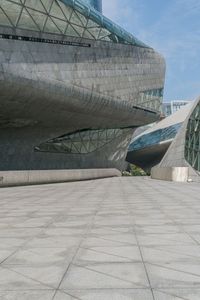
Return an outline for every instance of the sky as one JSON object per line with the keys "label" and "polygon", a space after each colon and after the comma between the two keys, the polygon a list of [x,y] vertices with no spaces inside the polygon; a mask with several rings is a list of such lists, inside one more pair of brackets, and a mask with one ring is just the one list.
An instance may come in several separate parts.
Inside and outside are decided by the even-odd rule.
{"label": "sky", "polygon": [[200,95],[200,0],[103,0],[103,14],[108,17],[138,38],[161,53],[164,57],[167,65],[164,98],[165,101],[178,100],[192,100]]}

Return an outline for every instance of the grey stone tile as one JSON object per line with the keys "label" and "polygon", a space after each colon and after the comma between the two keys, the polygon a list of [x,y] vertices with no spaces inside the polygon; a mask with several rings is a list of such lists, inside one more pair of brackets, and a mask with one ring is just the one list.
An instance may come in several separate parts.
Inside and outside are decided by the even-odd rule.
{"label": "grey stone tile", "polygon": [[168,225],[156,226],[149,225],[141,226],[135,226],[135,229],[137,233],[141,234],[145,233],[146,234],[165,234],[176,233],[180,233],[181,231],[181,230],[178,226],[174,225],[170,225],[166,224]]}
{"label": "grey stone tile", "polygon": [[[154,299],[157,300],[184,300],[184,298],[179,297],[175,295],[171,295],[167,293],[169,292],[164,293],[166,292],[157,291],[153,291],[154,295]],[[187,300],[190,300],[188,297]]]}
{"label": "grey stone tile", "polygon": [[154,288],[162,288],[183,287],[192,289],[195,287],[200,287],[200,276],[199,276],[184,272],[175,270],[161,266],[146,264],[148,275],[150,279],[151,285]]}
{"label": "grey stone tile", "polygon": [[46,290],[45,291],[41,290],[39,291],[35,290],[21,291],[14,291],[8,290],[10,291],[0,291],[0,299],[5,300],[43,300],[52,300],[53,294],[54,296],[54,291],[50,291]]}
{"label": "grey stone tile", "polygon": [[80,298],[74,297],[67,293],[69,292],[65,291],[59,291],[61,290],[57,291],[54,298],[52,299],[55,300],[80,300]]}
{"label": "grey stone tile", "polygon": [[105,263],[103,264],[89,265],[86,267],[97,272],[100,272],[116,278],[120,278],[122,280],[133,283],[133,284],[138,286],[148,287],[149,285],[148,281],[144,267],[142,263]]}
{"label": "grey stone tile", "polygon": [[98,253],[112,255],[122,259],[127,259],[128,261],[132,261],[141,262],[142,259],[141,256],[139,249],[137,246],[120,246],[116,247],[116,246],[109,247],[105,247],[101,246],[103,247],[92,247],[89,249]]}
{"label": "grey stone tile", "polygon": [[19,237],[20,238],[30,238],[31,236],[35,236],[35,235],[40,233],[41,231],[41,229],[39,228],[7,228],[5,229],[1,229],[0,232],[0,237],[13,238]]}
{"label": "grey stone tile", "polygon": [[189,260],[189,257],[183,253],[177,253],[164,248],[162,249],[158,248],[158,246],[152,246],[150,247],[141,247],[141,249],[144,261],[147,262],[157,263],[162,262],[167,262],[165,263],[172,262],[176,262]]}
{"label": "grey stone tile", "polygon": [[96,226],[96,227],[94,226],[89,233],[92,235],[98,236],[99,234],[99,236],[103,235],[103,236],[107,235],[111,235],[111,236],[116,234],[125,233],[133,232],[133,226],[121,227],[114,228],[111,226],[112,227],[104,226],[106,227],[102,226],[100,227]]}
{"label": "grey stone tile", "polygon": [[2,250],[10,249],[11,248],[16,249],[16,248],[21,246],[29,239],[27,238],[16,238],[12,237],[10,238],[4,237],[6,238],[0,238],[0,250],[1,248],[0,252]]}
{"label": "grey stone tile", "polygon": [[68,272],[65,277],[61,285],[60,289],[86,289],[97,288],[95,289],[104,288],[130,288],[147,287],[148,283],[145,272],[142,264],[118,263],[102,263],[104,264],[92,265],[88,265],[84,267],[77,266],[73,265]]}
{"label": "grey stone tile", "polygon": [[[71,299],[95,300],[102,299],[120,299],[152,300],[152,294],[149,287],[149,283],[140,253],[140,248],[154,292],[154,300],[176,300],[180,299],[199,300],[200,279],[199,222],[200,206],[198,197],[200,190],[200,185],[170,183],[141,178],[113,178],[99,181],[81,182],[63,184],[2,189],[0,196],[1,205],[0,254],[0,260],[10,256],[0,265],[0,297],[6,300],[23,299],[51,299],[61,281],[61,290],[57,292],[54,300]],[[108,192],[105,198],[105,182]]]}
{"label": "grey stone tile", "polygon": [[73,263],[81,265],[87,265],[91,263],[98,263],[103,262],[101,263],[108,262],[129,262],[132,260],[127,258],[121,256],[121,257],[117,255],[104,252],[101,252],[99,248],[101,247],[98,247],[99,251],[98,250],[86,249],[80,248],[73,261]]}
{"label": "grey stone tile", "polygon": [[177,300],[181,299],[194,300],[199,300],[200,298],[200,289],[194,288],[190,289],[192,288],[186,289],[188,288],[176,288],[172,289],[171,288],[167,289],[163,289],[158,291],[154,291],[155,300]]}
{"label": "grey stone tile", "polygon": [[77,266],[72,266],[63,280],[61,285],[60,288],[63,289],[90,289],[97,288],[95,289],[102,288],[132,288],[136,286],[130,282],[124,281],[119,278],[116,278],[103,273],[97,272],[83,267]]}
{"label": "grey stone tile", "polygon": [[18,291],[19,290],[39,290],[39,289],[43,290],[47,289],[47,287],[36,280],[36,281],[31,279],[27,277],[22,275],[15,271],[0,267],[0,279],[1,277],[0,284],[0,291],[14,290]]}
{"label": "grey stone tile", "polygon": [[13,249],[3,249],[5,250],[0,250],[0,264],[5,260],[11,255],[12,255],[12,252],[13,254],[15,250]]}
{"label": "grey stone tile", "polygon": [[200,258],[200,245],[193,244],[195,245],[173,245],[159,246],[159,249],[180,255],[184,255],[189,257],[193,257],[197,259],[198,261]]}
{"label": "grey stone tile", "polygon": [[[77,299],[88,300],[153,300],[152,292],[148,289],[108,289],[104,290],[102,289],[98,289],[94,290],[93,289],[89,290],[83,290],[79,291],[69,290],[65,291],[77,297]],[[65,300],[65,298],[62,299]],[[60,298],[56,299],[57,300]]]}
{"label": "grey stone tile", "polygon": [[98,237],[87,237],[82,243],[81,245],[86,248],[95,247],[101,246],[110,247],[120,246],[127,245],[127,243],[125,243],[117,241],[111,239],[111,240],[106,238]]}
{"label": "grey stone tile", "polygon": [[11,271],[13,271],[23,276],[32,280],[40,282],[41,284],[46,286],[46,288],[56,289],[59,285],[59,284],[69,265],[70,264],[61,264],[63,265],[58,264],[60,265],[42,266],[25,266],[6,265],[5,267]]}
{"label": "grey stone tile", "polygon": [[82,237],[77,237],[59,236],[61,235],[55,236],[56,235],[51,236],[47,236],[43,235],[44,236],[39,236],[34,238],[29,242],[26,245],[27,248],[70,248],[77,247],[80,243]]}
{"label": "grey stone tile", "polygon": [[19,250],[19,251],[5,261],[4,264],[9,265],[33,266],[35,265],[42,266],[49,266],[55,264],[64,264],[70,262],[72,258],[74,251],[71,251],[71,247],[70,249],[62,248],[31,248],[29,249]]}
{"label": "grey stone tile", "polygon": [[23,222],[16,224],[15,227],[34,227],[32,228],[36,227],[40,227],[38,228],[46,226],[52,219],[49,217],[42,217],[40,218],[30,218],[27,220]]}
{"label": "grey stone tile", "polygon": [[167,245],[165,246],[172,245],[187,245],[194,244],[195,246],[195,241],[185,233],[175,233],[169,234],[165,233],[167,234],[138,234],[137,237],[140,244],[141,245],[147,246],[156,245]]}

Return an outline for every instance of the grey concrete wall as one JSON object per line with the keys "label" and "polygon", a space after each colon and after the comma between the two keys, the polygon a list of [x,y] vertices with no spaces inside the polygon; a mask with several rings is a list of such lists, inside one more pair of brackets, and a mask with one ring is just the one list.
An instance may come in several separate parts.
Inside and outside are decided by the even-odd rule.
{"label": "grey concrete wall", "polygon": [[118,177],[122,174],[116,169],[91,169],[87,170],[86,168],[81,170],[61,170],[39,171],[6,171],[4,172],[0,171],[0,187],[2,187],[28,185],[40,184],[55,183],[63,182],[78,181],[95,179],[113,177]]}
{"label": "grey concrete wall", "polygon": [[151,170],[151,178],[154,179],[169,181],[180,182],[187,182],[189,178],[189,168],[187,167],[162,167],[156,168],[158,167],[153,167]]}
{"label": "grey concrete wall", "polygon": [[44,152],[37,152],[33,149],[48,138],[46,137],[55,137],[65,133],[63,130],[61,133],[60,129],[52,128],[47,129],[39,128],[31,128],[5,128],[0,130],[0,170],[36,170],[59,169],[70,169],[93,168],[110,168],[114,167],[120,170],[126,169],[127,164],[125,161],[126,152],[132,136],[133,131],[114,140],[97,150],[91,153],[85,154],[52,153]]}

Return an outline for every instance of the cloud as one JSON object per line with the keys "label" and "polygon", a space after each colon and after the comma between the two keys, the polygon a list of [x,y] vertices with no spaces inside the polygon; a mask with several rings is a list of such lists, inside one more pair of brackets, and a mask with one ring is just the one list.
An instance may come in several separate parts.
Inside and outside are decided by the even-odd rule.
{"label": "cloud", "polygon": [[[103,11],[104,15],[108,17],[115,22],[122,26],[123,26],[123,28],[128,30],[129,26],[133,24],[137,24],[138,20],[139,8],[138,4],[136,0],[104,0],[103,3]],[[137,5],[137,10],[136,8]]]}

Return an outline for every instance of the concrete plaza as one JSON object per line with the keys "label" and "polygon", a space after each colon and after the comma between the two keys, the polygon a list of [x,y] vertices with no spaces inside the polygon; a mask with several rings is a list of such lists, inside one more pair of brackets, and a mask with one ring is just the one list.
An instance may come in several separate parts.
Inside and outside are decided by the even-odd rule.
{"label": "concrete plaza", "polygon": [[123,177],[92,181],[0,189],[0,299],[5,300],[121,300],[200,300],[200,185],[195,183],[185,184],[157,181],[146,178]]}

